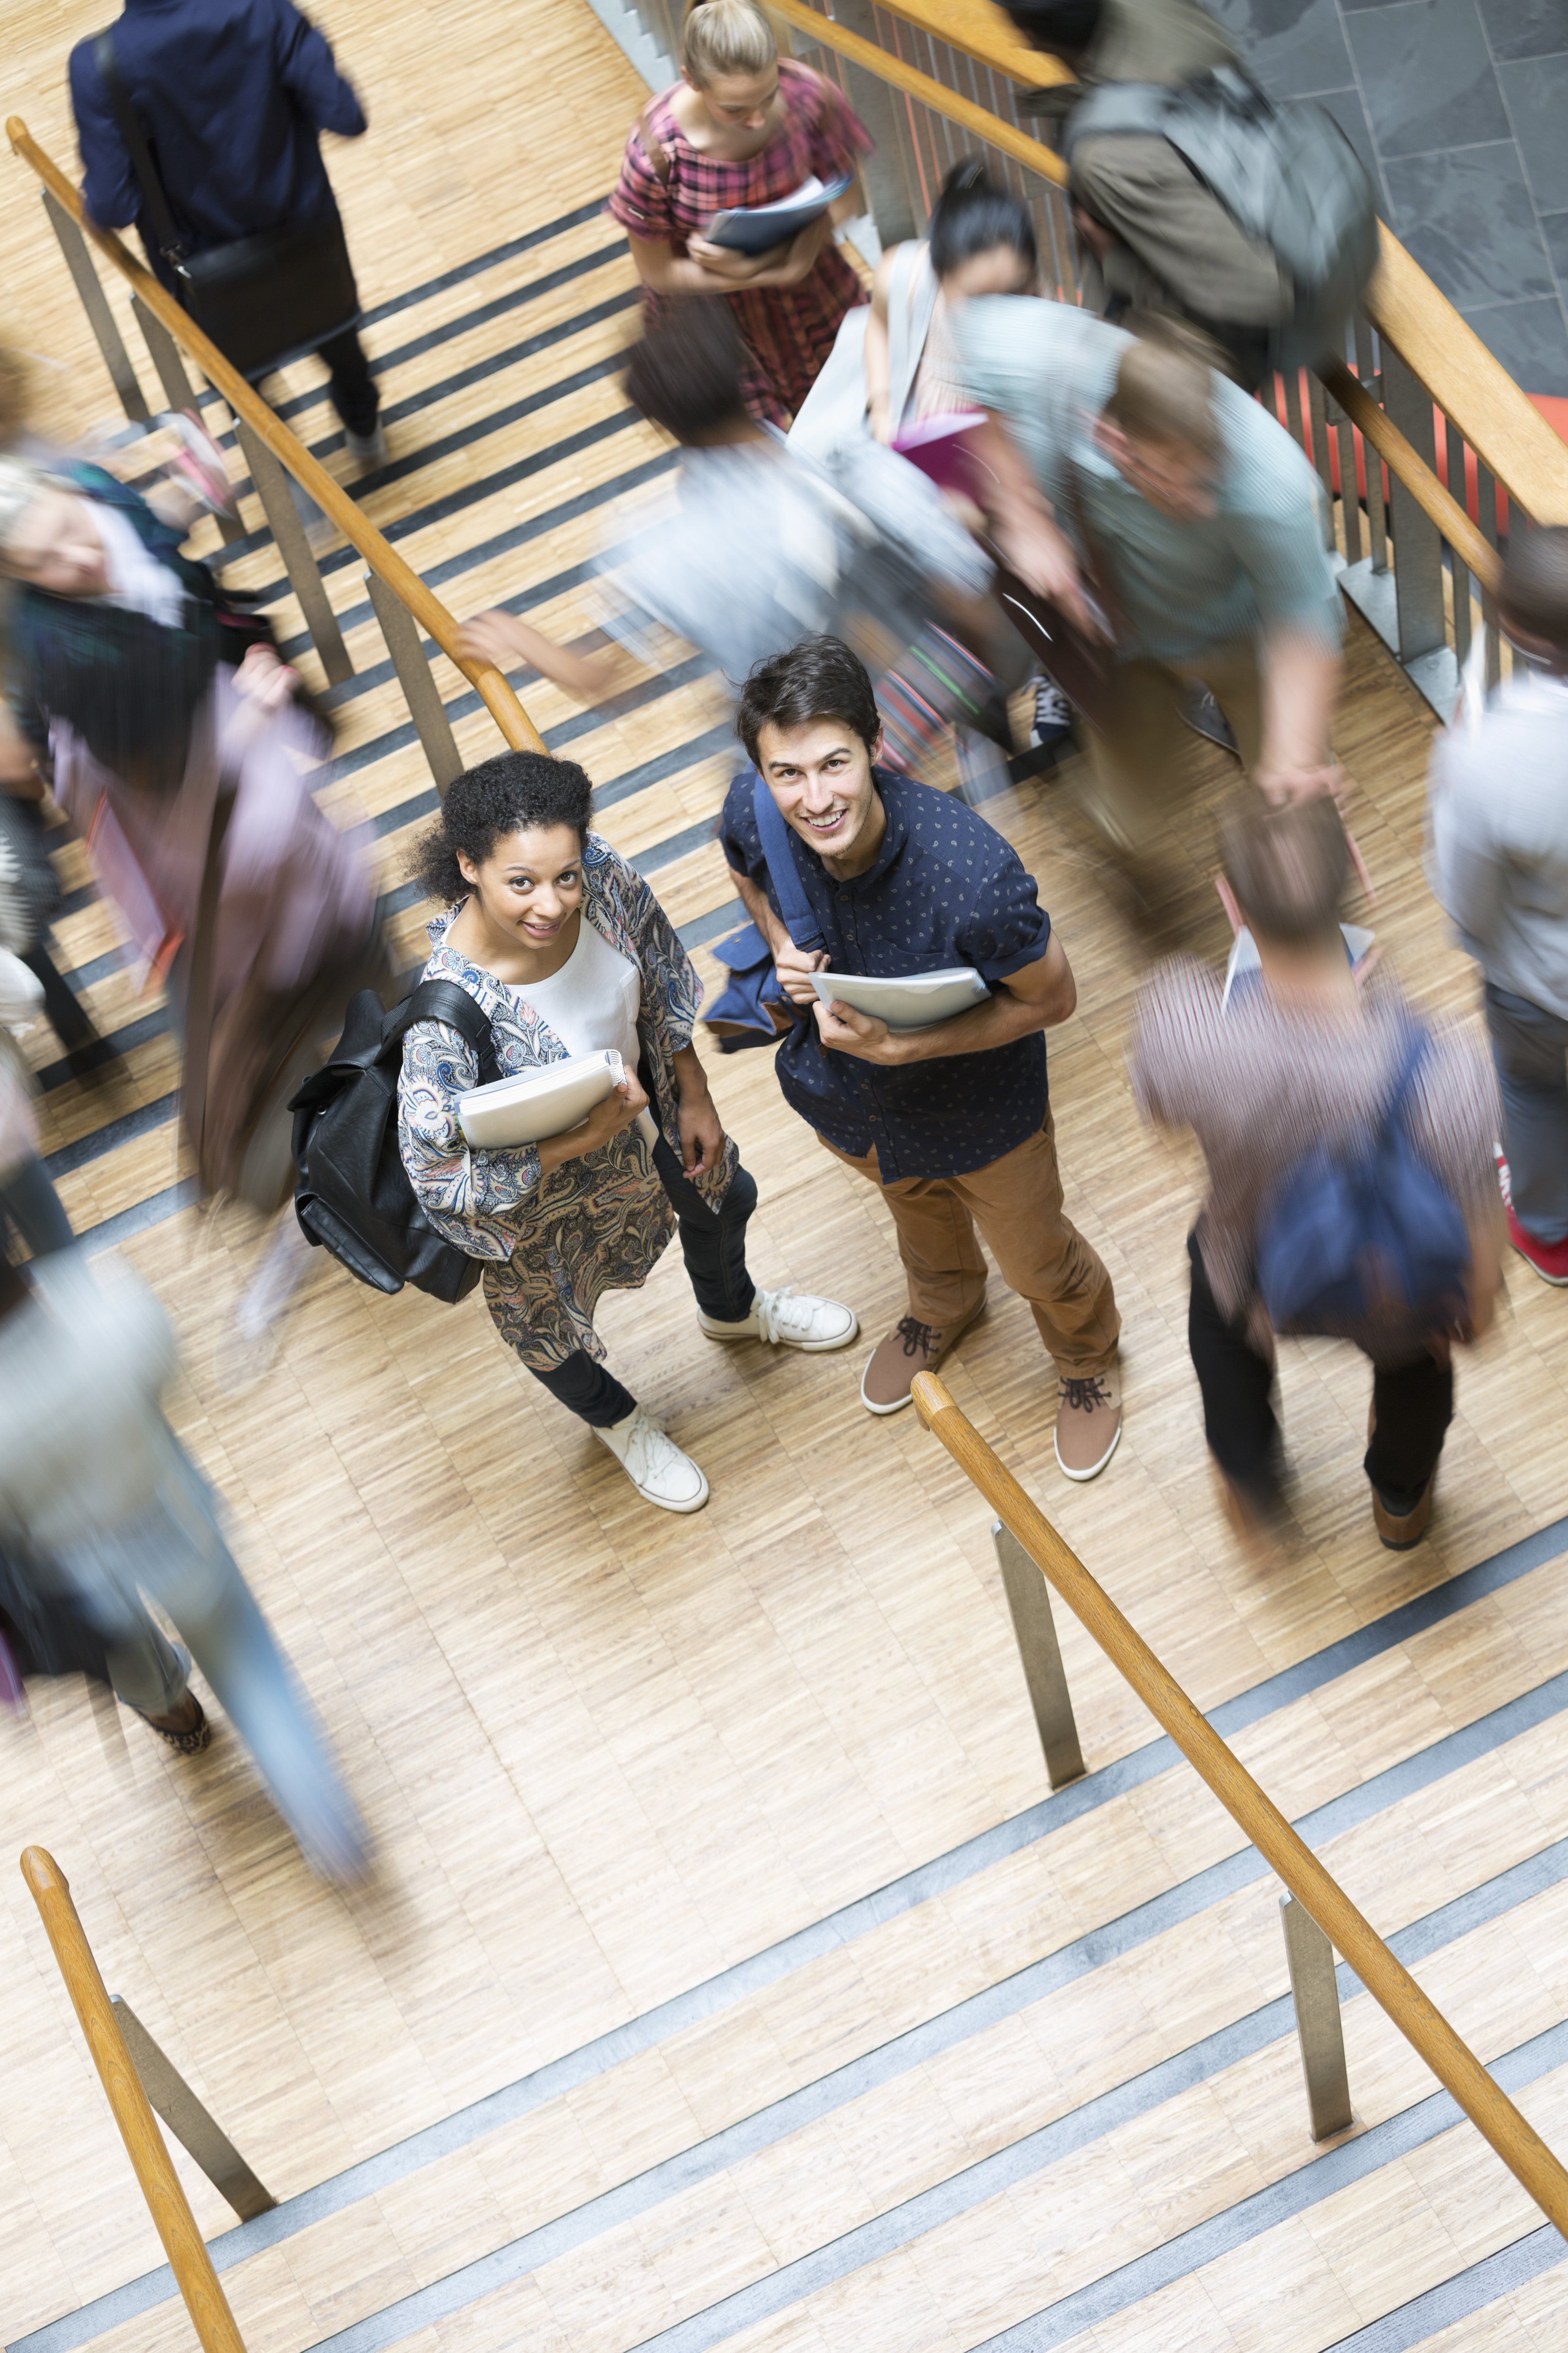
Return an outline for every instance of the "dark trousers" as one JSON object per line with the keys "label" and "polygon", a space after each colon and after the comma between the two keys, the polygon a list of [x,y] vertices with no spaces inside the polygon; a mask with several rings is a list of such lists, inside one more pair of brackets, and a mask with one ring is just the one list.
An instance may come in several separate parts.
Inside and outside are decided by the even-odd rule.
{"label": "dark trousers", "polygon": [[[356,330],[349,329],[319,345],[319,355],[329,369],[329,396],[345,429],[358,436],[368,437],[374,429],[380,408],[380,395]],[[265,378],[256,380],[258,388]]]}
{"label": "dark trousers", "polygon": [[329,397],[346,429],[363,438],[373,433],[381,406],[379,392],[357,332],[350,329],[321,344],[318,353],[330,371]]}
{"label": "dark trousers", "polygon": [[[1189,1312],[1189,1345],[1202,1396],[1205,1434],[1212,1455],[1227,1479],[1254,1504],[1267,1508],[1278,1499],[1282,1453],[1281,1436],[1273,1401],[1274,1368],[1248,1342],[1244,1319],[1228,1320],[1217,1304],[1194,1233],[1187,1238],[1192,1276]],[[1366,1475],[1385,1505],[1397,1515],[1414,1509],[1436,1467],[1453,1411],[1453,1368],[1423,1352],[1397,1366],[1374,1366],[1373,1400],[1375,1426],[1363,1461]]]}
{"label": "dark trousers", "polygon": [[99,1033],[47,948],[40,944],[25,953],[21,959],[42,985],[45,1014],[68,1052],[78,1051],[99,1041]]}
{"label": "dark trousers", "polygon": [[[679,1245],[699,1308],[716,1320],[739,1323],[749,1314],[755,1292],[745,1264],[745,1229],[758,1199],[755,1180],[738,1165],[721,1207],[716,1210],[681,1173],[679,1162],[661,1135],[652,1150],[655,1168],[677,1214]],[[555,1369],[529,1368],[554,1398],[593,1427],[605,1428],[627,1417],[637,1401],[603,1365],[578,1349]]]}

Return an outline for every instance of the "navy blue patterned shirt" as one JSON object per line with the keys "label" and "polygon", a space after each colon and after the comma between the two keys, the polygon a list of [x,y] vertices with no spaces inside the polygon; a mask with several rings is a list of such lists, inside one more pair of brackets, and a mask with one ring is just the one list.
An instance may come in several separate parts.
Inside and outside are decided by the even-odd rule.
{"label": "navy blue patterned shirt", "polygon": [[[885,836],[873,866],[858,876],[839,881],[791,828],[788,838],[802,889],[828,947],[831,969],[893,978],[968,964],[994,985],[1045,955],[1051,929],[1032,880],[1006,839],[961,801],[879,765],[872,772],[888,817]],[[1047,1105],[1046,1048],[1040,1032],[983,1051],[892,1069],[823,1048],[814,1017],[799,1018],[779,1046],[777,1066],[783,1091],[793,1107],[831,1143],[858,1158],[875,1148],[883,1182],[971,1173],[1020,1145],[1043,1124]],[[721,818],[720,839],[730,867],[762,887],[774,913],[784,920],[764,859],[752,799],[753,771],[747,767],[731,784]]]}

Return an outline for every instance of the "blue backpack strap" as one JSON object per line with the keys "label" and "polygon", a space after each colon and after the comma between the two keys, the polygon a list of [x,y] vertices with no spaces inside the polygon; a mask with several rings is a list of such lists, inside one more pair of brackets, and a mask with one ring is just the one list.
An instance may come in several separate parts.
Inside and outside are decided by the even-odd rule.
{"label": "blue backpack strap", "polygon": [[747,771],[752,781],[752,804],[763,855],[784,925],[795,947],[806,953],[826,951],[826,942],[811,912],[799,879],[787,826],[761,775],[752,765]]}

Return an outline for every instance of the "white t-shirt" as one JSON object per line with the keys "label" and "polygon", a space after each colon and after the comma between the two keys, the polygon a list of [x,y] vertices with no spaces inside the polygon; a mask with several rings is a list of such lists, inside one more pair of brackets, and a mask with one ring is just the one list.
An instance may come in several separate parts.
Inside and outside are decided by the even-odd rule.
{"label": "white t-shirt", "polygon": [[565,964],[549,978],[526,984],[519,992],[544,1018],[573,1056],[615,1048],[630,1071],[635,1073],[640,1054],[636,1024],[640,1008],[640,976],[636,966],[609,944],[583,913],[579,921],[578,938]]}

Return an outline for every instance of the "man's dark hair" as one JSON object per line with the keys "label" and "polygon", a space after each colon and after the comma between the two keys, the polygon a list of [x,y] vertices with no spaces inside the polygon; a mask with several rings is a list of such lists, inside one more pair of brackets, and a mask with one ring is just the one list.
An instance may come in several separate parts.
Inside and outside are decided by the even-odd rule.
{"label": "man's dark hair", "polygon": [[1038,266],[1037,245],[1032,218],[1024,201],[994,182],[976,158],[962,159],[947,174],[930,220],[928,232],[930,266],[940,280],[973,257],[1005,247],[1013,249],[1034,274]]}
{"label": "man's dark hair", "polygon": [[1546,640],[1556,649],[1568,655],[1568,526],[1543,525],[1530,529],[1521,521],[1510,532],[1497,598],[1503,615],[1528,634]]}
{"label": "man's dark hair", "polygon": [[752,667],[742,692],[737,715],[737,730],[753,764],[757,762],[760,730],[769,723],[790,731],[826,720],[837,721],[852,731],[871,753],[882,726],[869,674],[855,653],[839,638],[819,634],[801,640],[788,650],[764,659]]}
{"label": "man's dark hair", "polygon": [[588,829],[593,786],[579,765],[540,754],[510,751],[485,760],[458,776],[448,787],[437,823],[418,841],[415,876],[429,896],[449,905],[471,889],[458,860],[459,852],[478,867],[489,860],[498,840],[520,830],[564,827],[576,833],[580,846]]}
{"label": "man's dark hair", "polygon": [[682,444],[699,443],[715,431],[747,417],[742,392],[742,345],[727,301],[698,298],[663,311],[630,352],[626,381],[626,397],[647,420],[664,428]]}
{"label": "man's dark hair", "polygon": [[1103,14],[1103,0],[1002,0],[1006,13],[1031,46],[1046,53],[1071,59],[1086,51],[1098,33]]}
{"label": "man's dark hair", "polygon": [[1238,793],[1222,816],[1220,828],[1223,868],[1240,908],[1257,935],[1282,945],[1315,946],[1334,936],[1350,881],[1352,859],[1343,824],[1335,802],[1328,796],[1270,807],[1253,787]]}

